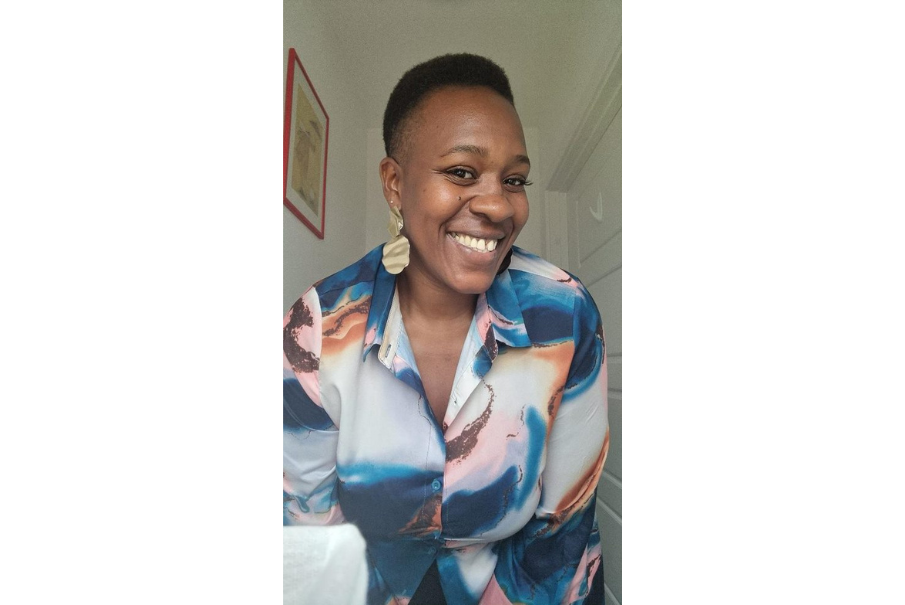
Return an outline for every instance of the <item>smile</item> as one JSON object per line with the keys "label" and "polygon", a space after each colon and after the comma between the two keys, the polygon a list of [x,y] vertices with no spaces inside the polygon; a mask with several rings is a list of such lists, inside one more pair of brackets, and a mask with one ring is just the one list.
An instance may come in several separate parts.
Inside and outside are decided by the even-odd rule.
{"label": "smile", "polygon": [[478,238],[463,234],[455,233],[450,233],[451,237],[457,242],[470,249],[481,252],[493,252],[497,246],[498,242],[496,239],[488,239]]}

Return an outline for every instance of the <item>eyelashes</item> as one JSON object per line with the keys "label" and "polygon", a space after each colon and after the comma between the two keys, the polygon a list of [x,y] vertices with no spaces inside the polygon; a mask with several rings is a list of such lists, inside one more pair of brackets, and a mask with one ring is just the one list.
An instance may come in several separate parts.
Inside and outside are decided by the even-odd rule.
{"label": "eyelashes", "polygon": [[[463,181],[469,183],[477,180],[476,172],[468,168],[460,167],[455,167],[445,171],[446,174],[459,181]],[[503,180],[503,183],[517,191],[523,190],[524,188],[534,183],[521,176],[510,176]]]}
{"label": "eyelashes", "polygon": [[476,178],[475,173],[471,170],[465,168],[459,167],[455,167],[446,171],[446,174],[448,174],[464,180],[472,180]]}

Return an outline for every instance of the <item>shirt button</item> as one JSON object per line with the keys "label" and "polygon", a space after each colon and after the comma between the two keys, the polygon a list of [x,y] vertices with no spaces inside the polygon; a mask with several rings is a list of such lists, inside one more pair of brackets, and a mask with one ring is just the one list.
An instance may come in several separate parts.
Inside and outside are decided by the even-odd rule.
{"label": "shirt button", "polygon": [[431,486],[434,492],[440,491],[442,484],[439,479],[434,479],[431,485]]}

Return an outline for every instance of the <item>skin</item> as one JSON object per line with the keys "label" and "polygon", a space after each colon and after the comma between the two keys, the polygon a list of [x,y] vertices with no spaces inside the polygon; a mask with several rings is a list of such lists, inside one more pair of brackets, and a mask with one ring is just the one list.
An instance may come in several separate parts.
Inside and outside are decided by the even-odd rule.
{"label": "skin", "polygon": [[[403,234],[410,240],[410,264],[397,278],[402,316],[429,401],[437,421],[443,423],[458,360],[473,315],[478,295],[489,289],[502,262],[528,218],[528,202],[524,187],[530,167],[521,124],[514,107],[500,95],[486,87],[445,87],[426,96],[412,116],[410,137],[403,157],[382,159],[379,171],[388,205],[399,207],[404,220]],[[474,251],[453,239],[453,232],[499,241],[492,252]]]}

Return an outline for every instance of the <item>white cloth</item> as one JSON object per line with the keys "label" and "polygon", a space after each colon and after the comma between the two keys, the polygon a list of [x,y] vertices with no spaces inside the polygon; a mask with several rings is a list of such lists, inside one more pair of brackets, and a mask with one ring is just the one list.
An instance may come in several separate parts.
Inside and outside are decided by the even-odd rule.
{"label": "white cloth", "polygon": [[332,526],[283,526],[283,605],[364,605],[366,598],[368,575],[365,550],[365,542],[358,529],[350,524]]}

